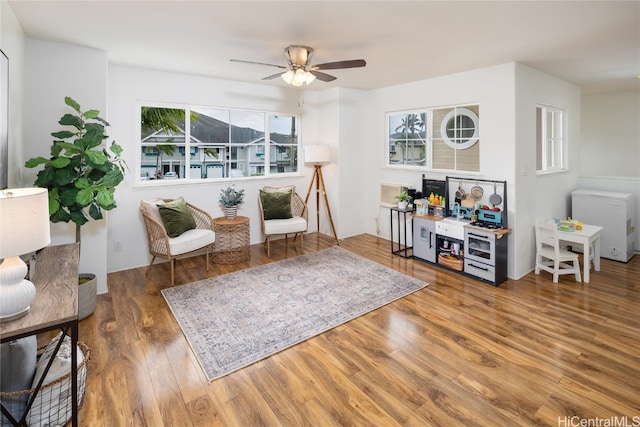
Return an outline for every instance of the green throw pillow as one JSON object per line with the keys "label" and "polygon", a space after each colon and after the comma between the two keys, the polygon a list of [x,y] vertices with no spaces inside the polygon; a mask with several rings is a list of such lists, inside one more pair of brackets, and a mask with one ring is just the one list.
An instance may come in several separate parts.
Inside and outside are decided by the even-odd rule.
{"label": "green throw pillow", "polygon": [[264,214],[264,220],[277,219],[283,219],[292,218],[291,203],[292,191],[284,192],[266,192],[260,189],[260,196]]}
{"label": "green throw pillow", "polygon": [[182,197],[181,197],[170,202],[158,205],[159,213],[167,233],[169,237],[178,237],[186,231],[197,227],[191,211]]}

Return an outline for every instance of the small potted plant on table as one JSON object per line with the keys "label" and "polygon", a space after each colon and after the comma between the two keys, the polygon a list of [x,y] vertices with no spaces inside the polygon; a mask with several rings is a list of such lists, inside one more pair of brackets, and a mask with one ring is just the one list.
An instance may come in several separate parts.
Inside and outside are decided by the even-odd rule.
{"label": "small potted plant on table", "polygon": [[398,201],[398,209],[403,209],[401,210],[407,209],[407,206],[411,198],[406,191],[404,191],[399,194],[396,198]]}
{"label": "small potted plant on table", "polygon": [[233,220],[237,217],[238,205],[243,202],[244,193],[244,189],[238,190],[230,186],[225,189],[222,189],[220,194],[219,201],[223,206],[224,213],[227,220]]}

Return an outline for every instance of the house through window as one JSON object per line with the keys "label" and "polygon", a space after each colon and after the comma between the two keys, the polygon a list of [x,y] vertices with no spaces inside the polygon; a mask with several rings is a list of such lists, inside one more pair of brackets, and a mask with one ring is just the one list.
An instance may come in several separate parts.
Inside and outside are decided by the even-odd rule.
{"label": "house through window", "polygon": [[297,173],[299,169],[299,158],[298,117],[259,111],[248,111],[210,108],[169,108],[144,104],[140,110],[140,151],[139,176],[141,181],[176,179],[185,180],[219,179]]}

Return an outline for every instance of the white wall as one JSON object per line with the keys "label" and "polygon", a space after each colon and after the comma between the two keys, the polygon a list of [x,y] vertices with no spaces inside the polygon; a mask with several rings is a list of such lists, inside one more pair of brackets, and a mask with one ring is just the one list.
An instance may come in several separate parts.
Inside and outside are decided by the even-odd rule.
{"label": "white wall", "polygon": [[[366,97],[366,92],[341,88],[336,88],[331,90],[309,93],[305,97],[305,142],[330,145],[332,153],[331,163],[322,167],[327,196],[338,238],[343,238],[367,232],[362,220],[364,196],[369,187],[364,178],[366,168],[365,161],[367,154],[367,142],[364,137],[366,122],[364,116],[364,104]],[[320,233],[333,235],[322,194],[320,200]],[[309,231],[317,230],[316,214],[309,216]],[[309,199],[310,208],[315,212],[315,191]],[[310,142],[311,135],[316,135],[315,140]]]}
{"label": "white wall", "polygon": [[[582,138],[580,142],[581,166],[580,171],[582,176],[598,176],[640,178],[640,90],[630,90],[604,93],[588,94],[582,96]],[[607,152],[605,157],[602,152]]]}
{"label": "white wall", "polygon": [[640,253],[640,221],[638,217],[640,212],[640,89],[602,93],[582,94],[582,138],[580,147],[581,161],[581,174],[576,188],[631,193],[635,195],[636,209],[635,251]]}
{"label": "white wall", "polygon": [[[383,182],[405,183],[420,189],[422,171],[409,172],[385,167],[385,112],[452,105],[480,104],[480,160],[480,173],[427,173],[427,178],[444,179],[447,175],[507,181],[508,225],[513,230],[509,235],[509,254],[508,277],[520,278],[534,267],[534,246],[533,225],[536,219],[567,215],[568,196],[576,184],[579,163],[578,148],[579,138],[580,96],[578,87],[520,64],[510,63],[372,91],[367,95],[366,136],[363,151],[368,152],[367,195],[364,221],[367,232],[389,238],[389,210],[379,208],[379,185]],[[538,177],[535,173],[535,105],[542,102],[566,108],[570,141],[568,155],[571,171],[557,175]]]}
{"label": "white wall", "polygon": [[[534,225],[537,219],[563,218],[569,214],[570,204],[570,193],[575,188],[579,173],[580,165],[579,147],[580,143],[580,91],[578,87],[565,81],[523,65],[518,64],[516,68],[516,108],[515,135],[514,139],[516,150],[514,169],[517,185],[514,192],[514,209],[517,214],[510,218],[510,226],[515,227],[510,244],[517,256],[510,255],[510,262],[514,263],[511,278],[520,278],[534,268],[535,246]],[[535,107],[539,103],[561,107],[565,110],[566,154],[569,168],[567,172],[542,175],[536,175],[536,149],[535,134],[536,118]]]}
{"label": "white wall", "polygon": [[[428,173],[427,178],[444,180],[447,175],[484,179],[507,180],[508,186],[509,226],[514,222],[513,198],[515,193],[514,156],[515,115],[514,110],[514,63],[497,66],[371,91],[366,99],[365,140],[362,150],[366,155],[367,168],[366,173],[367,190],[363,221],[367,232],[389,239],[389,210],[379,208],[379,187],[382,182],[405,183],[421,190],[421,177],[425,170],[406,171],[385,167],[385,112],[455,105],[480,104],[480,172],[476,174],[462,173],[451,171],[447,173]],[[509,247],[509,276],[515,274],[513,268],[514,257],[513,247]]]}
{"label": "white wall", "polygon": [[14,166],[24,164],[21,143],[24,137],[23,133],[25,125],[23,120],[25,107],[24,103],[25,73],[25,50],[26,40],[23,32],[8,2],[1,0],[0,5],[0,48],[9,59],[9,90],[8,155],[9,162],[8,175],[8,188],[20,187],[21,181],[22,168]]}
{"label": "white wall", "polygon": [[[139,113],[139,102],[153,102],[216,107],[271,111],[293,114],[301,112],[299,101],[302,93],[296,89],[285,89],[255,84],[251,84],[123,66],[111,65],[109,69],[109,107],[112,126],[111,136],[124,148],[123,157],[129,165],[131,171],[116,191],[117,208],[110,213],[110,225],[107,246],[109,271],[116,271],[148,264],[150,258],[148,254],[145,231],[138,209],[140,200],[159,197],[172,198],[182,196],[188,201],[210,212],[214,217],[224,215],[217,199],[221,190],[228,185],[228,181],[195,183],[187,185],[169,182],[165,184],[151,183],[134,185],[136,157],[139,153],[138,141]],[[240,206],[239,214],[250,218],[251,244],[262,241],[257,200],[259,188],[265,185],[295,184],[300,195],[304,198],[311,172],[310,168],[304,168],[300,175],[296,177],[265,179],[248,178],[235,181],[236,187],[245,189],[245,202]],[[307,137],[311,143],[316,143],[317,139],[312,130],[306,132],[304,116],[302,122],[303,144]],[[114,251],[114,242],[121,242],[123,251]]]}
{"label": "white wall", "polygon": [[365,137],[364,129],[369,125],[365,112],[366,98],[367,92],[347,89],[340,89],[339,94],[340,103],[338,112],[339,134],[339,154],[338,162],[340,178],[339,195],[339,236],[342,238],[361,234],[366,232],[366,227],[363,218],[366,193],[370,191],[373,186],[365,180],[367,165],[364,160],[371,149],[370,142]]}
{"label": "white wall", "polygon": [[[61,129],[58,121],[65,113],[74,112],[64,104],[65,95],[74,98],[84,110],[95,109],[101,111],[102,117],[108,120],[107,101],[107,55],[105,51],[31,39],[27,39],[26,48],[26,58],[25,122],[24,140],[22,147],[24,159],[39,156],[48,157],[53,139],[51,133]],[[107,255],[106,246],[108,218],[98,221],[91,221],[82,227],[82,243],[80,261],[80,272],[97,274],[98,282],[98,293],[106,292]],[[75,224],[58,223],[51,225],[52,245],[66,243],[75,241]],[[31,186],[39,169],[24,169],[21,181],[22,186]]]}

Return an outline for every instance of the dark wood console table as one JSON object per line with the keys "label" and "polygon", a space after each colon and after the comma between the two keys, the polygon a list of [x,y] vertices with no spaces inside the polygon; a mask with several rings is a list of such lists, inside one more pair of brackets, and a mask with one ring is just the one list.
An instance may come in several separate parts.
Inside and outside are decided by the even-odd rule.
{"label": "dark wood console table", "polygon": [[[36,288],[36,295],[30,307],[29,313],[24,317],[0,324],[0,342],[5,342],[58,329],[63,332],[56,353],[65,334],[70,336],[73,350],[77,348],[78,332],[78,273],[79,247],[77,243],[46,247],[37,254],[32,277],[32,281]],[[72,427],[78,427],[77,368],[71,370],[72,412]],[[2,413],[15,425],[25,425],[26,416],[50,368],[51,363],[47,367],[35,392],[30,398],[25,411],[20,420],[15,420],[2,405]],[[71,367],[77,367],[77,351],[71,351]]]}

